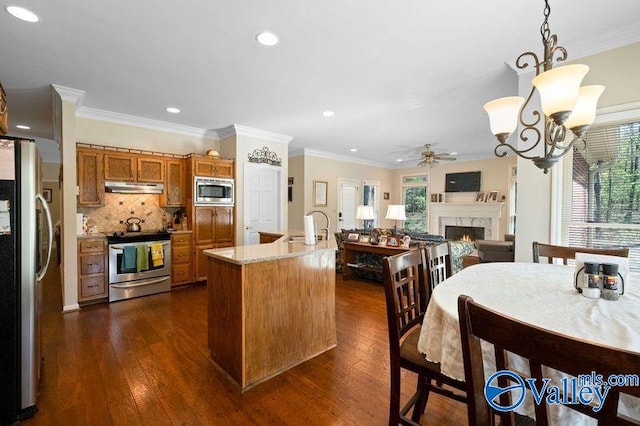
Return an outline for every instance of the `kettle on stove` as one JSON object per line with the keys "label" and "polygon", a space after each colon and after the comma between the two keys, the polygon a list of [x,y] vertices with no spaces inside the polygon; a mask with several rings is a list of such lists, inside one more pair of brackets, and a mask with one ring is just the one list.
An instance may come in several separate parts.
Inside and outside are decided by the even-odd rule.
{"label": "kettle on stove", "polygon": [[[139,218],[135,217],[130,217],[125,221],[126,229],[127,232],[139,232],[141,231],[141,227],[140,225],[142,221]],[[137,221],[138,222],[134,222],[133,220]]]}

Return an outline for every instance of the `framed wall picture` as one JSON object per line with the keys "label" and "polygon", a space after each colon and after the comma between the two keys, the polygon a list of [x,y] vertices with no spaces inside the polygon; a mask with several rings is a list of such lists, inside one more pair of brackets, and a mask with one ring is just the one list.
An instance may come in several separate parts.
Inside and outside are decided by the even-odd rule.
{"label": "framed wall picture", "polygon": [[478,192],[476,193],[475,202],[484,202],[485,200],[485,193],[483,192]]}
{"label": "framed wall picture", "polygon": [[486,198],[486,202],[494,203],[498,201],[499,190],[492,190],[490,191],[489,191]]}
{"label": "framed wall picture", "polygon": [[313,194],[314,206],[327,206],[327,197],[328,181],[319,181],[313,180]]}
{"label": "framed wall picture", "polygon": [[52,201],[52,189],[44,188],[43,191],[43,196],[48,203],[51,203]]}
{"label": "framed wall picture", "polygon": [[388,192],[384,192],[383,195],[383,199],[385,200],[389,200],[390,197],[390,193]]}

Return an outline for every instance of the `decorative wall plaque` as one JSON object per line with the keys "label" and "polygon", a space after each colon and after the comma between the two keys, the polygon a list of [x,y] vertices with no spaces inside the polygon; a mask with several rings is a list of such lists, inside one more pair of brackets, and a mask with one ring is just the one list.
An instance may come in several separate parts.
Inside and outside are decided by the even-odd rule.
{"label": "decorative wall plaque", "polygon": [[275,166],[282,167],[282,160],[277,156],[275,152],[271,151],[267,146],[260,149],[256,149],[251,153],[248,154],[248,161],[254,163],[264,163]]}

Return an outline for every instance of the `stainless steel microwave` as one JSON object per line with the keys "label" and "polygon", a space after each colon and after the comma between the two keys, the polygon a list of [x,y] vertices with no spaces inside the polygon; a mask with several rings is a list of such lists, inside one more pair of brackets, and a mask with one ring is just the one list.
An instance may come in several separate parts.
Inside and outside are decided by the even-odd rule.
{"label": "stainless steel microwave", "polygon": [[217,205],[231,206],[234,205],[234,180],[232,179],[213,178],[196,176],[194,179],[194,205],[198,206]]}

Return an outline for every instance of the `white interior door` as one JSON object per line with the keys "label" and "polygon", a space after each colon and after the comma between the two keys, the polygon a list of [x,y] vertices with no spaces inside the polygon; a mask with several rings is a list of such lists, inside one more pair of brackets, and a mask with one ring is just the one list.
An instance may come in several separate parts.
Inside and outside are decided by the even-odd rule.
{"label": "white interior door", "polygon": [[337,232],[341,229],[352,229],[357,228],[356,213],[359,197],[359,180],[338,179],[338,221]]}
{"label": "white interior door", "polygon": [[282,225],[281,198],[281,171],[272,167],[267,167],[256,165],[246,164],[244,168],[244,245],[259,244],[259,232],[270,232],[279,231]]}

